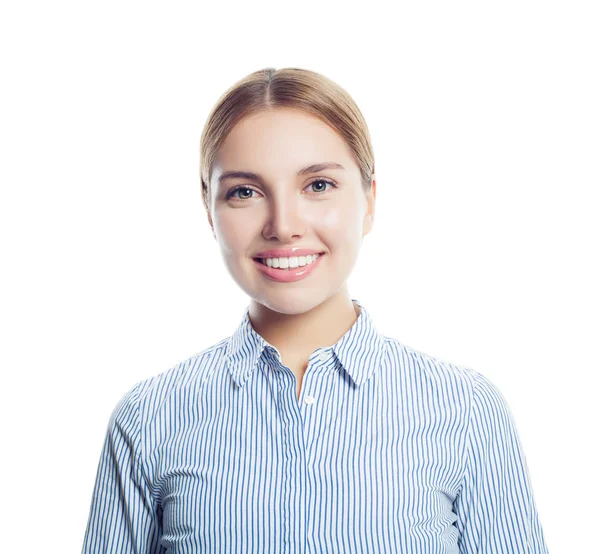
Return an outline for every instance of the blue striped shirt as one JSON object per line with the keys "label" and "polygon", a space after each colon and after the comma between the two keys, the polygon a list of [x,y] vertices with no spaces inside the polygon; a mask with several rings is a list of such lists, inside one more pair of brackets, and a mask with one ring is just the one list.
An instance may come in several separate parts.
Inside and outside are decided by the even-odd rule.
{"label": "blue striped shirt", "polygon": [[281,553],[540,554],[548,552],[536,509],[527,464],[511,412],[498,388],[479,372],[436,359],[379,333],[364,306],[353,298],[362,311],[353,325],[337,343],[312,352],[298,399],[296,375],[282,364],[279,352],[252,328],[248,308],[234,334],[158,375],[136,383],[120,401],[111,415],[98,467],[83,548],[83,554],[156,553]]}

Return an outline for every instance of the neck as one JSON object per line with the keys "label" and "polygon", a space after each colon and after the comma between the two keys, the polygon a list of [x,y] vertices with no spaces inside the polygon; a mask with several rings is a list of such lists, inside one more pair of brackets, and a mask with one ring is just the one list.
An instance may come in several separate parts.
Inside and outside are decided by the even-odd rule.
{"label": "neck", "polygon": [[357,319],[361,308],[353,304],[345,286],[338,292],[321,304],[306,312],[298,314],[283,314],[272,310],[257,302],[252,300],[249,307],[249,315],[253,329],[279,351],[281,355],[303,356],[307,358],[315,349],[333,345],[350,329]]}

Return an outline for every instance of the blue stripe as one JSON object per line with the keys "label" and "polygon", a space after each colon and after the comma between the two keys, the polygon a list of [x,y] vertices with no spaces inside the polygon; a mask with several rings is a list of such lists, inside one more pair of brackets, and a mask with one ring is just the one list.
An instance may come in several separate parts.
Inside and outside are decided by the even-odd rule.
{"label": "blue stripe", "polygon": [[280,553],[543,554],[548,552],[534,501],[528,467],[511,412],[499,389],[481,373],[434,358],[379,333],[363,304],[353,299],[362,311],[351,329],[334,345],[318,349],[311,355],[298,400],[296,376],[282,364],[279,352],[252,329],[248,307],[234,334],[158,375],[139,382],[125,394],[111,415],[98,467],[82,554],[157,553]]}

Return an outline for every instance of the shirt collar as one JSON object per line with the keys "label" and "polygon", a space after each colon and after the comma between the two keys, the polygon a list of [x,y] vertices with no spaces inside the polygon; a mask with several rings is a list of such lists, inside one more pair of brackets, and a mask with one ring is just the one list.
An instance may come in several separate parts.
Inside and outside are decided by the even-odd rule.
{"label": "shirt collar", "polygon": [[[332,351],[357,387],[366,382],[380,365],[385,346],[385,338],[378,331],[365,307],[356,299],[351,300],[360,307],[360,313],[353,325],[335,344],[327,348]],[[236,384],[241,387],[247,382],[265,348],[269,348],[273,352],[277,352],[275,348],[253,329],[251,324],[248,305],[245,311],[242,320],[228,342],[225,357],[225,361]]]}

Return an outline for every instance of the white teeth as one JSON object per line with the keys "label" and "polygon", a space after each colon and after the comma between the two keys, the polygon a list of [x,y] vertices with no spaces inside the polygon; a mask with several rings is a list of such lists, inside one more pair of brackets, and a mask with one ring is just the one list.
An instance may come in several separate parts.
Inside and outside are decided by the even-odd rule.
{"label": "white teeth", "polygon": [[287,258],[286,257],[262,259],[262,264],[263,263],[269,267],[285,269],[292,268],[301,267],[312,264],[319,256],[319,254],[313,254],[315,255],[293,257]]}

